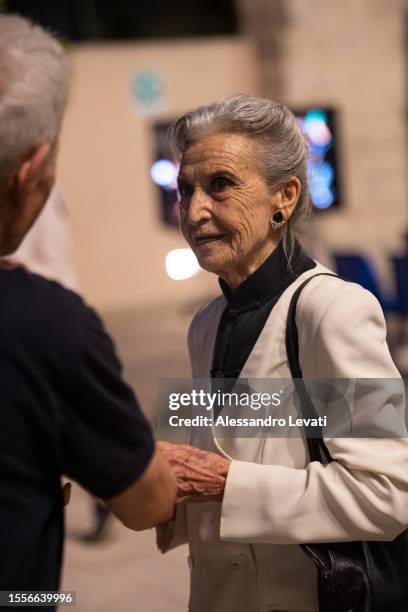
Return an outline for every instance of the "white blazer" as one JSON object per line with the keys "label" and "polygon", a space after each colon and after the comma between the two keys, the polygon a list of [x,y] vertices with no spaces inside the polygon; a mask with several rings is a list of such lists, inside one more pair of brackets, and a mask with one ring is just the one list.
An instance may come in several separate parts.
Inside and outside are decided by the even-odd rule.
{"label": "white blazer", "polygon": [[[304,438],[217,439],[209,432],[191,440],[193,444],[232,458],[222,503],[189,504],[178,508],[175,522],[158,531],[158,544],[163,552],[187,540],[190,548],[191,589],[190,612],[270,612],[274,610],[317,610],[316,572],[313,564],[297,544],[309,542],[360,540],[391,540],[408,526],[408,441],[407,437],[389,438],[385,430],[383,438],[326,438],[325,442],[334,461],[327,465],[308,461]],[[360,286],[331,277],[319,276],[305,287],[298,302],[296,320],[299,333],[299,357],[304,378],[400,378],[387,348],[385,320],[377,300]],[[284,292],[274,307],[241,373],[241,378],[290,378],[285,345],[285,329],[289,302],[296,288],[308,277],[329,270],[318,264],[315,268],[302,274]],[[226,301],[222,295],[200,311],[191,324],[188,341],[194,378],[209,377],[218,326]],[[374,418],[381,410],[389,408],[403,421],[404,401],[402,382],[400,393],[389,398],[374,392],[364,399],[364,408],[354,407],[353,420]]]}

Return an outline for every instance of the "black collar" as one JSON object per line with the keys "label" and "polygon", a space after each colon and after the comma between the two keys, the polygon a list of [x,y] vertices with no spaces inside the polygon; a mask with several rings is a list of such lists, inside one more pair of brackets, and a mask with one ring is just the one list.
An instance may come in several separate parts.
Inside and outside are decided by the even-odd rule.
{"label": "black collar", "polygon": [[255,308],[267,300],[277,295],[285,289],[301,274],[305,271],[312,268],[316,265],[315,262],[305,255],[299,245],[296,245],[294,251],[291,261],[291,268],[289,269],[287,259],[281,242],[278,246],[260,266],[257,270],[244,281],[233,291],[224,280],[219,277],[219,283],[225,298],[228,302],[229,307],[238,310],[245,310]]}

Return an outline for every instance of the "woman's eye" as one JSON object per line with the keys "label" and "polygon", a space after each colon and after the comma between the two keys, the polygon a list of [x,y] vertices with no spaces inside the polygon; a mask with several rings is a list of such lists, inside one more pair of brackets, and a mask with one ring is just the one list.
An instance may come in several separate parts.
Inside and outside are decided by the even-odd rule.
{"label": "woman's eye", "polygon": [[232,185],[231,181],[225,177],[218,177],[213,180],[211,184],[212,190],[216,192],[220,192],[224,190]]}

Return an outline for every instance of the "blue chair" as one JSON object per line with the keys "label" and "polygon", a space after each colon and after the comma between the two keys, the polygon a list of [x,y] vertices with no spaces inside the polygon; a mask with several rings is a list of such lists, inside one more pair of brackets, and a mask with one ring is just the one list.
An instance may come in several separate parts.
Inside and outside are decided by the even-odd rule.
{"label": "blue chair", "polygon": [[399,313],[400,311],[398,300],[395,298],[383,295],[378,282],[375,271],[369,259],[361,254],[335,254],[334,257],[337,273],[343,278],[359,284],[371,292],[377,298],[381,305],[384,313]]}
{"label": "blue chair", "polygon": [[396,256],[392,257],[392,260],[394,269],[397,293],[400,313],[407,315],[408,313],[408,254],[403,256]]}
{"label": "blue chair", "polygon": [[[408,301],[408,255],[403,256],[396,256],[392,257],[392,261],[394,269],[396,287],[399,305],[400,321],[399,320],[398,341],[395,345],[399,348],[408,346],[407,329]],[[408,373],[405,359],[405,365],[400,365],[400,369],[405,377],[408,377]]]}

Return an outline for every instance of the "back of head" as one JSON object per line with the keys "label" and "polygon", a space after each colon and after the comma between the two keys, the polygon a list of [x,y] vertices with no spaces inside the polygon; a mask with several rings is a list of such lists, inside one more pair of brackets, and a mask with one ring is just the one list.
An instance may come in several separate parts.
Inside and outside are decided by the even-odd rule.
{"label": "back of head", "polygon": [[60,43],[42,28],[21,17],[2,14],[0,18],[0,179],[4,179],[11,170],[28,156],[42,143],[56,144],[58,138],[66,101],[69,75],[68,61]]}

